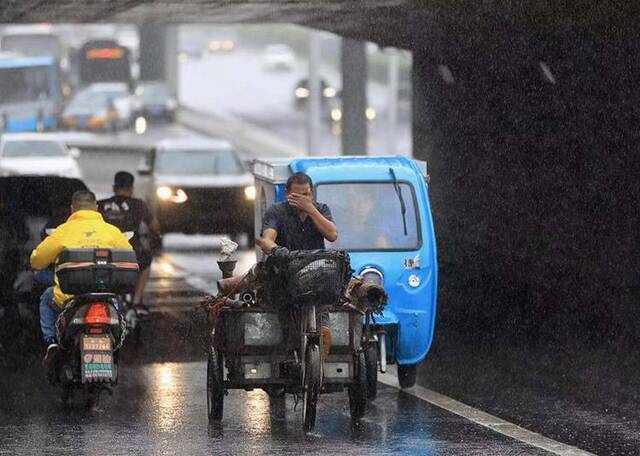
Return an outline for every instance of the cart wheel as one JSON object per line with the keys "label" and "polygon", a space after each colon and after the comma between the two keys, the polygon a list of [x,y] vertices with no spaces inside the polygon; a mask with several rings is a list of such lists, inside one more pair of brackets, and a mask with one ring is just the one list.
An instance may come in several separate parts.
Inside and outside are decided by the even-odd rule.
{"label": "cart wheel", "polygon": [[378,348],[376,343],[368,343],[365,353],[367,388],[367,396],[369,400],[375,400],[377,393],[378,362]]}
{"label": "cart wheel", "polygon": [[348,388],[349,402],[351,418],[355,420],[362,418],[365,414],[367,402],[367,370],[365,356],[364,352],[360,352],[354,356],[354,376],[353,383]]}
{"label": "cart wheel", "polygon": [[307,347],[305,362],[305,370],[303,384],[304,389],[303,394],[303,425],[305,433],[313,430],[315,426],[318,397],[321,386],[321,376],[320,351],[317,344],[312,344]]}
{"label": "cart wheel", "polygon": [[207,364],[207,407],[209,420],[213,420],[218,421],[222,420],[223,412],[224,395],[223,374],[223,363],[222,354],[217,350],[211,347]]}
{"label": "cart wheel", "polygon": [[410,388],[414,386],[416,382],[417,370],[417,364],[410,364],[402,365],[398,364],[398,377],[399,383],[401,388]]}

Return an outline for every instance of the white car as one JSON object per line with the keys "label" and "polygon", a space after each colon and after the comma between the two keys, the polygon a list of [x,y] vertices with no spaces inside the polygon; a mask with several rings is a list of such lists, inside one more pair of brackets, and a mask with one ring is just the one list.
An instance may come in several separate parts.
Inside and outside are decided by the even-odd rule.
{"label": "white car", "polygon": [[295,60],[295,55],[289,46],[282,44],[274,44],[266,47],[262,58],[264,67],[268,69],[277,69],[292,70]]}
{"label": "white car", "polygon": [[112,100],[115,108],[118,114],[119,127],[127,127],[132,124],[133,98],[129,87],[126,83],[114,82],[106,82],[104,83],[95,83],[90,85],[87,89],[90,92],[103,94]]}
{"label": "white car", "polygon": [[15,134],[3,134],[0,143],[0,176],[23,175],[50,175],[81,179],[82,175],[76,159],[80,152],[76,149],[69,149],[62,141],[51,134],[41,133],[17,133]]}

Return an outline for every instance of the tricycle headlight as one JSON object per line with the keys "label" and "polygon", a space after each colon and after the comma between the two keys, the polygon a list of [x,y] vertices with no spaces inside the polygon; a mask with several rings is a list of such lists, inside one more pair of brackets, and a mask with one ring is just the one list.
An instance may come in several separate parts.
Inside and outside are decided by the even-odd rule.
{"label": "tricycle headlight", "polygon": [[376,285],[383,286],[384,281],[382,272],[375,268],[365,268],[360,275],[366,283],[371,283]]}
{"label": "tricycle headlight", "polygon": [[244,188],[244,195],[246,199],[251,201],[255,200],[256,196],[256,189],[254,185],[252,185]]}

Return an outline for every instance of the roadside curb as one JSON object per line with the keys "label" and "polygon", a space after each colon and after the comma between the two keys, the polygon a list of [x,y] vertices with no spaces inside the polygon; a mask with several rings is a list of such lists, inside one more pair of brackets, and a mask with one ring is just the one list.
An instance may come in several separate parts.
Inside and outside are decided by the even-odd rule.
{"label": "roadside curb", "polygon": [[539,448],[559,456],[595,456],[594,454],[576,447],[559,442],[477,409],[451,398],[424,387],[417,385],[404,390],[400,389],[396,374],[391,370],[387,373],[378,375],[378,382],[397,389],[438,407],[498,433],[519,441],[531,446]]}

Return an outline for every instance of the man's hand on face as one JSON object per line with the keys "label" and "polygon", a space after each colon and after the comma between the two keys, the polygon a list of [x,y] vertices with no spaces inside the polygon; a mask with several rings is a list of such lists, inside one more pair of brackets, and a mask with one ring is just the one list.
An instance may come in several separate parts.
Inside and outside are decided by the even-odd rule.
{"label": "man's hand on face", "polygon": [[308,214],[312,211],[314,207],[312,197],[311,195],[305,195],[297,193],[289,193],[287,196],[287,200],[289,204],[299,210]]}

